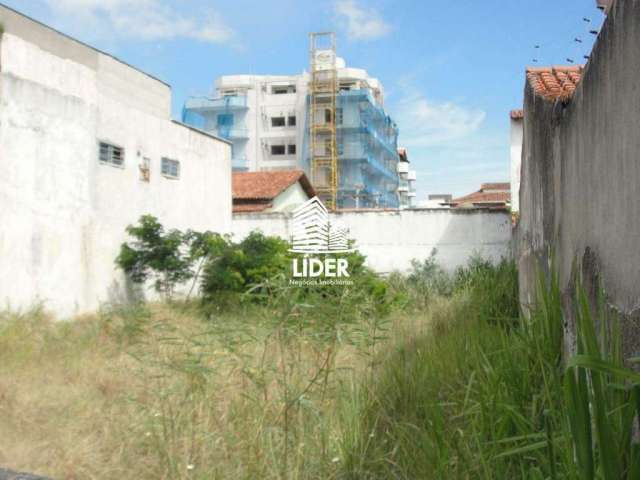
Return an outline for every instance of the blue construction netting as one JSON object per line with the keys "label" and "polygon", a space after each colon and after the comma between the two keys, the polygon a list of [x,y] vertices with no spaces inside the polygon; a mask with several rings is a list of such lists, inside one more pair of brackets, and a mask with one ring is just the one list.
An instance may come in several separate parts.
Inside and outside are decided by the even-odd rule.
{"label": "blue construction netting", "polygon": [[338,96],[336,120],[337,126],[338,174],[337,208],[398,208],[397,190],[398,186],[397,164],[398,160],[397,147],[398,129],[395,123],[374,100],[368,89],[341,91]]}

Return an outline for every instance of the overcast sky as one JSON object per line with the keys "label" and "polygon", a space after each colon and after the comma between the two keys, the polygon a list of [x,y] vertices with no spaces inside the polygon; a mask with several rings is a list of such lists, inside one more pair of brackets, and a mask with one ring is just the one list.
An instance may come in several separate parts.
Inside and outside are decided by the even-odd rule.
{"label": "overcast sky", "polygon": [[464,194],[476,190],[481,182],[509,180],[509,109],[521,107],[526,65],[537,66],[585,62],[582,56],[589,53],[595,37],[588,32],[601,26],[604,17],[595,7],[595,0],[370,0],[260,0],[0,0],[5,4],[114,55],[172,84],[174,117],[179,118],[183,102],[189,95],[210,93],[214,78],[227,74],[289,74],[301,72],[308,64],[308,32],[334,30],[338,33],[338,52],[351,66],[363,68],[382,81],[386,91],[386,108],[400,127],[400,145],[408,148],[409,158],[417,174],[418,201],[430,193]]}

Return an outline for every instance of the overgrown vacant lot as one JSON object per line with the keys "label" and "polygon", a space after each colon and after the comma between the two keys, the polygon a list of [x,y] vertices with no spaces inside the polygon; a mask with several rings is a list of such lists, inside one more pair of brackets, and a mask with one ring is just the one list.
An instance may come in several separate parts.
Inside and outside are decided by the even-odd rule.
{"label": "overgrown vacant lot", "polygon": [[[341,456],[341,412],[349,414],[355,385],[375,368],[373,350],[390,342],[375,325],[365,322],[329,328],[297,321],[294,315],[283,318],[266,306],[241,308],[233,312],[204,316],[197,308],[183,304],[159,304],[125,310],[108,311],[71,322],[53,323],[42,312],[3,316],[0,331],[0,465],[65,478],[331,478],[340,469]],[[419,334],[428,324],[428,317],[395,313],[387,324],[395,340]]]}
{"label": "overgrown vacant lot", "polygon": [[266,281],[258,293],[219,295],[218,301],[170,302],[109,309],[69,322],[52,322],[42,311],[0,315],[0,466],[48,475],[57,479],[125,478],[148,479],[438,479],[442,478],[620,479],[640,478],[640,451],[632,439],[632,425],[640,400],[640,376],[623,367],[617,332],[602,319],[601,343],[597,339],[587,299],[577,293],[578,355],[563,364],[561,354],[563,321],[557,284],[541,282],[539,304],[529,319],[518,315],[516,270],[508,261],[494,267],[477,260],[450,277],[431,260],[415,264],[412,273],[381,280],[364,273],[356,287],[303,291],[276,281]]}

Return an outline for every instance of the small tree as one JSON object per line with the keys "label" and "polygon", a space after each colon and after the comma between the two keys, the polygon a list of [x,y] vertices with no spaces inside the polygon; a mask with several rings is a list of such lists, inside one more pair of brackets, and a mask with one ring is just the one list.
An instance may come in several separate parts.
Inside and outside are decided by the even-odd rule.
{"label": "small tree", "polygon": [[154,279],[154,289],[168,298],[172,296],[176,285],[194,277],[191,268],[193,259],[190,251],[184,247],[186,235],[175,229],[166,232],[155,216],[149,215],[144,215],[140,217],[138,225],[129,225],[125,231],[135,240],[129,243],[123,243],[115,262],[135,283],[143,283],[150,279]]}
{"label": "small tree", "polygon": [[231,242],[229,237],[218,234],[210,231],[200,232],[188,230],[184,237],[185,242],[188,246],[188,257],[191,265],[197,265],[193,274],[193,281],[188,293],[187,298],[191,295],[199,279],[204,266],[207,262],[211,263],[219,261],[223,256]]}

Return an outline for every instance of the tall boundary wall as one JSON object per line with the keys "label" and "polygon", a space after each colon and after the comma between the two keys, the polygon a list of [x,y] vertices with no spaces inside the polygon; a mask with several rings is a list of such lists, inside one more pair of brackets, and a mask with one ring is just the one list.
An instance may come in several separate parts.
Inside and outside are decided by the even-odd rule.
{"label": "tall boundary wall", "polygon": [[[494,262],[504,257],[510,257],[511,225],[510,215],[503,211],[481,210],[412,209],[408,210],[368,211],[349,211],[330,213],[330,221],[349,228],[349,238],[354,239],[359,250],[367,256],[367,264],[379,273],[387,273],[396,270],[404,271],[410,268],[412,259],[427,259],[433,249],[437,249],[437,262],[449,271],[465,264],[472,255],[477,254]],[[245,238],[251,231],[258,230],[265,234],[290,239],[291,215],[284,213],[261,213],[257,214],[235,214],[231,223],[235,241]]]}
{"label": "tall boundary wall", "polygon": [[640,221],[637,210],[640,200],[640,61],[640,0],[618,0],[609,14],[572,100],[551,102],[536,95],[529,84],[525,87],[524,128],[520,199],[520,219],[516,231],[516,253],[520,273],[521,303],[526,307],[534,300],[536,271],[541,266],[547,269],[551,255],[555,257],[567,320],[565,346],[569,354],[575,350],[575,324],[572,314],[573,295],[576,278],[581,276],[594,308],[599,284],[605,288],[609,309],[620,314],[624,349],[626,355],[637,354],[640,346]]}

